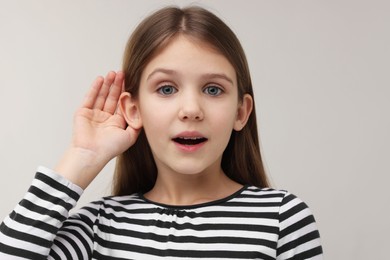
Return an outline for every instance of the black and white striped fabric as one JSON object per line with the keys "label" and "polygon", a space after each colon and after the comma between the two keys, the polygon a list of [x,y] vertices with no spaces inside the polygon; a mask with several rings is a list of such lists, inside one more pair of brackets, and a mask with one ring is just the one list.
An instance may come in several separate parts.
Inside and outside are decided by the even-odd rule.
{"label": "black and white striped fabric", "polygon": [[10,215],[5,219],[0,228],[0,259],[125,259],[141,259],[146,260],[163,259],[322,259],[322,249],[318,232],[313,215],[305,204],[298,198],[284,191],[247,186],[227,198],[213,202],[189,206],[170,206],[153,203],[139,194],[103,198],[84,207],[69,217],[69,210],[73,208],[82,193],[81,189],[46,168],[40,167],[31,187],[24,198]]}

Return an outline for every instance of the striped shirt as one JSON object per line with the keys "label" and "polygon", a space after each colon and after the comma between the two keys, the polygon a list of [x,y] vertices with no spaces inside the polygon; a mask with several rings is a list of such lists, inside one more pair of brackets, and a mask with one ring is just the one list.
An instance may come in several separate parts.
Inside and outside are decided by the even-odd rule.
{"label": "striped shirt", "polygon": [[211,202],[188,206],[170,206],[151,202],[139,194],[106,197],[91,203],[69,216],[69,212],[75,205],[83,190],[48,169],[40,167],[31,186],[23,199],[9,216],[5,218],[0,227],[0,259],[112,259],[116,260],[133,259],[153,260],[158,259],[311,259],[322,259],[322,249],[318,232],[313,215],[305,203],[293,195],[285,191],[247,186],[226,198]]}

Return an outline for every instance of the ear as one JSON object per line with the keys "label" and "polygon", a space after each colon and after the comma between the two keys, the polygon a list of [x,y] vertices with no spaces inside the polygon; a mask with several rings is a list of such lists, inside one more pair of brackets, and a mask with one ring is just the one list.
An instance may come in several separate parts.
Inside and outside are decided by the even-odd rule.
{"label": "ear", "polygon": [[235,121],[234,126],[234,130],[239,131],[243,129],[247,122],[252,111],[253,107],[253,100],[250,94],[245,94],[241,102],[238,107],[236,120]]}
{"label": "ear", "polygon": [[138,103],[137,101],[132,98],[130,93],[128,92],[123,92],[120,97],[119,100],[119,108],[121,113],[129,126],[137,130],[141,128],[142,126],[142,120],[140,114]]}

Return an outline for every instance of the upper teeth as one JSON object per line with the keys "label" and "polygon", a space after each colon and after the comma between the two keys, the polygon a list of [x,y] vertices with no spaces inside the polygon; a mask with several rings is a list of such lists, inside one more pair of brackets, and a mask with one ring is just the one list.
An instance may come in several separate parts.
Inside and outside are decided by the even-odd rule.
{"label": "upper teeth", "polygon": [[180,138],[188,140],[194,140],[201,139],[201,137],[180,137]]}

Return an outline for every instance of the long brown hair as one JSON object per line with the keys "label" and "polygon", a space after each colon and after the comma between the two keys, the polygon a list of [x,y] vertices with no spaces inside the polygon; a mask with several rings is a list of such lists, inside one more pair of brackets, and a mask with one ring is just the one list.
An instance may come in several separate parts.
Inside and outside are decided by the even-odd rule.
{"label": "long brown hair", "polygon": [[[125,74],[125,91],[130,92],[133,98],[137,98],[142,71],[156,52],[168,44],[170,40],[179,34],[207,43],[226,57],[235,69],[238,83],[238,96],[241,101],[245,93],[253,96],[252,82],[246,58],[242,47],[236,36],[226,24],[211,12],[199,7],[190,7],[182,9],[175,7],[166,7],[154,13],[142,21],[135,30],[128,41],[123,60],[123,70]],[[227,176],[239,183],[253,185],[260,187],[268,187],[269,183],[264,168],[260,152],[255,110],[253,106],[253,110],[245,127],[240,131],[233,131],[228,144],[223,154],[221,167]],[[113,195],[126,195],[138,192],[144,193],[153,188],[157,177],[157,170],[150,147],[144,132],[142,130],[135,144],[122,154],[117,157],[116,168],[114,177],[113,190]]]}

